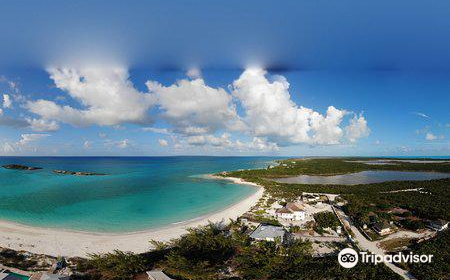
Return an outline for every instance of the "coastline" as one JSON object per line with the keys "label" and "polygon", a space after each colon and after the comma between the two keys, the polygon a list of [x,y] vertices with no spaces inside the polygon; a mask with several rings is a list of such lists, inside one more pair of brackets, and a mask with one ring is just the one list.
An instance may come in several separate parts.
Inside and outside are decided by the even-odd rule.
{"label": "coastline", "polygon": [[45,254],[54,256],[77,257],[85,257],[89,254],[96,253],[104,253],[112,251],[116,249],[124,251],[131,251],[135,253],[142,253],[147,251],[152,248],[149,243],[150,240],[163,241],[165,242],[178,237],[186,233],[187,228],[205,225],[211,222],[215,223],[237,218],[246,212],[258,202],[263,195],[264,191],[263,187],[254,183],[247,182],[239,178],[229,177],[223,177],[212,175],[205,175],[208,179],[225,180],[231,181],[236,184],[244,184],[258,188],[256,192],[224,209],[189,220],[176,223],[163,227],[136,232],[126,233],[108,233],[86,232],[60,229],[51,229],[28,226],[6,221],[0,221],[0,247],[9,248],[15,250],[22,250],[40,254]]}

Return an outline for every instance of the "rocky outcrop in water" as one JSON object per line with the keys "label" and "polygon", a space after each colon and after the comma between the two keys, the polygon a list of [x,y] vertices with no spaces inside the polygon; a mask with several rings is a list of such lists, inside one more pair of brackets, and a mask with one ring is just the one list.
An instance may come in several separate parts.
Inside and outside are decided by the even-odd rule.
{"label": "rocky outcrop in water", "polygon": [[76,172],[65,170],[53,170],[54,173],[68,175],[85,176],[103,176],[108,174],[99,173],[89,172]]}
{"label": "rocky outcrop in water", "polygon": [[43,169],[40,167],[31,167],[23,165],[15,164],[9,164],[7,165],[3,165],[2,167],[6,169],[21,170],[36,170]]}

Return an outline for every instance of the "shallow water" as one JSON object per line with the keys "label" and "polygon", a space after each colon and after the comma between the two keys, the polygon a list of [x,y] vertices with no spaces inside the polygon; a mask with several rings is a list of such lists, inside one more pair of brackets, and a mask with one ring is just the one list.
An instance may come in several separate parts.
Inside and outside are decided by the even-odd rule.
{"label": "shallow water", "polygon": [[[41,170],[31,171],[9,170],[0,167],[0,219],[35,226],[102,232],[123,232],[149,229],[195,218],[224,208],[254,193],[256,189],[252,187],[234,184],[227,181],[206,179],[196,175],[230,170],[266,167],[275,158],[259,157],[156,157],[134,158],[106,158],[102,157],[84,158],[68,157],[44,158],[14,158],[0,157],[0,165],[13,163],[45,168]],[[53,174],[52,169],[105,173],[110,174],[106,176],[80,176]]]}
{"label": "shallow water", "polygon": [[450,173],[428,172],[418,172],[396,171],[363,171],[361,172],[341,175],[327,176],[320,176],[302,175],[293,177],[277,179],[276,181],[282,183],[314,184],[324,184],[347,185],[351,185],[375,183],[379,183],[389,181],[421,180],[427,180],[445,178],[450,178]]}

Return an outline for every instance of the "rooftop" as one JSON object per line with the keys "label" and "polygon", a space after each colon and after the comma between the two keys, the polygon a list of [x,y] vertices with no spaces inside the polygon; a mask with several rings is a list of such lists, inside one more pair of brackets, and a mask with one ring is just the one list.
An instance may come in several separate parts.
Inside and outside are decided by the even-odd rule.
{"label": "rooftop", "polygon": [[283,207],[283,208],[278,209],[277,208],[276,213],[292,213],[292,212],[291,210],[286,208],[287,207]]}
{"label": "rooftop", "polygon": [[377,230],[381,230],[380,231],[384,229],[390,229],[390,225],[388,223],[384,222],[379,222],[374,224],[374,228]]}
{"label": "rooftop", "polygon": [[286,208],[291,210],[294,211],[304,211],[304,207],[303,206],[296,203],[288,203],[286,206]]}
{"label": "rooftop", "polygon": [[258,227],[250,236],[251,238],[258,239],[264,239],[268,238],[272,239],[279,238],[283,239],[284,235],[285,235],[285,231],[282,227],[269,225],[264,225],[262,224],[258,226]]}

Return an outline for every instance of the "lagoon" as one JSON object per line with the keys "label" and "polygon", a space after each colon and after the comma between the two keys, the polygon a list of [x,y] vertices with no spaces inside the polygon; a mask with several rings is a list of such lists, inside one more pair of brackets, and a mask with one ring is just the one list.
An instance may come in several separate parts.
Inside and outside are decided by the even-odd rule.
{"label": "lagoon", "polygon": [[379,183],[389,181],[423,180],[439,179],[444,178],[450,178],[450,173],[430,172],[420,172],[398,171],[380,171],[365,171],[354,173],[339,175],[328,176],[310,175],[301,175],[293,177],[276,179],[274,181],[282,183],[303,184],[324,184],[328,185],[332,184],[337,185],[351,185],[364,184]]}

